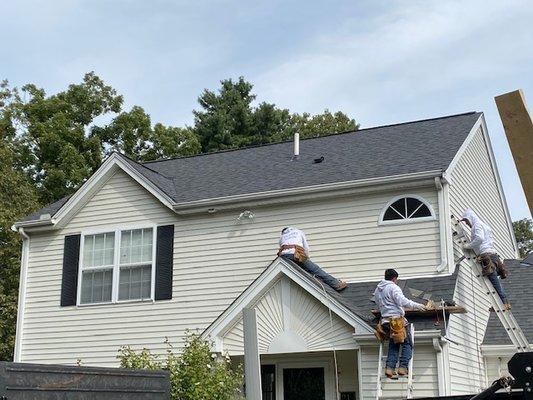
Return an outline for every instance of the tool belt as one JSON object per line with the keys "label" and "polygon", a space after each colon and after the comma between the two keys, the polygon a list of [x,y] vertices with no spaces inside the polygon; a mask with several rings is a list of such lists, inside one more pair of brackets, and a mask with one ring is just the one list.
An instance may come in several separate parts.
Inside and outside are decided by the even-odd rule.
{"label": "tool belt", "polygon": [[477,257],[482,267],[482,275],[485,276],[489,275],[496,271],[498,275],[502,279],[506,279],[508,275],[508,271],[498,254],[492,253],[484,253]]}
{"label": "tool belt", "polygon": [[407,332],[405,324],[405,319],[402,317],[395,317],[390,319],[389,323],[383,323],[380,321],[377,325],[374,333],[377,339],[381,342],[388,338],[392,339],[394,343],[399,344],[404,343],[407,337]]}
{"label": "tool belt", "polygon": [[294,256],[294,261],[303,263],[304,262],[308,259],[308,257],[303,247],[298,245],[282,245],[279,249],[277,255],[280,256],[282,252],[283,251],[289,249],[294,249],[295,251],[293,256]]}
{"label": "tool belt", "polygon": [[491,258],[491,254],[487,253],[483,253],[477,257],[479,263],[481,264],[482,268],[482,274],[483,276],[487,276],[493,273],[495,269],[495,266]]}

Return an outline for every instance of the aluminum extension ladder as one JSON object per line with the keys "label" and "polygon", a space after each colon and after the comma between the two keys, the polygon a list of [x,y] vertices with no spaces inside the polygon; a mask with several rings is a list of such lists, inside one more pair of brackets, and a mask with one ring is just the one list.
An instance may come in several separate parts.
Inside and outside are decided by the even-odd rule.
{"label": "aluminum extension ladder", "polygon": [[[489,296],[492,306],[513,344],[516,348],[518,352],[524,352],[529,351],[529,344],[527,339],[511,311],[512,310],[505,310],[502,302],[499,296],[490,281],[483,277],[480,263],[476,261],[477,255],[472,251],[463,249],[464,255],[455,263],[458,264],[465,259],[474,261],[472,263],[476,277],[477,277],[485,293]],[[468,242],[466,234],[459,221],[452,214],[452,227],[454,240],[462,247],[463,244]]]}
{"label": "aluminum extension ladder", "polygon": [[[378,367],[377,371],[376,394],[376,400],[381,400],[383,393],[383,379],[387,379],[384,374],[384,370],[383,365],[386,360],[387,356],[383,354],[384,350],[385,341],[379,343]],[[414,345],[415,333],[414,324],[410,323],[410,333],[412,344],[412,356],[409,362],[408,370],[406,399],[413,399],[413,369],[414,349]]]}

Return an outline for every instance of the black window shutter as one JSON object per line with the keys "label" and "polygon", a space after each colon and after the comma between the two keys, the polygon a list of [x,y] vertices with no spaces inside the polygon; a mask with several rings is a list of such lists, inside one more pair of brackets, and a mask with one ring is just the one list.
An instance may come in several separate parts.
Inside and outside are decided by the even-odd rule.
{"label": "black window shutter", "polygon": [[77,293],[78,273],[81,235],[68,235],[70,236],[65,236],[64,243],[63,266],[61,296],[61,306],[71,306],[76,305]]}
{"label": "black window shutter", "polygon": [[167,225],[157,227],[156,254],[155,300],[163,300],[172,299],[173,271],[173,256],[174,234],[174,225]]}

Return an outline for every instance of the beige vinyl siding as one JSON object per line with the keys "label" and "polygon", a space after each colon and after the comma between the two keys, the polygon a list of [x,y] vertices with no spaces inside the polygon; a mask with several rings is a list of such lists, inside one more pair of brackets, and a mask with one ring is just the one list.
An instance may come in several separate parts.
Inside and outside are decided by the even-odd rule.
{"label": "beige vinyl siding", "polygon": [[503,258],[515,258],[514,240],[510,231],[505,211],[506,205],[502,203],[496,179],[496,172],[492,167],[486,141],[480,128],[476,133],[458,162],[451,175],[451,184],[449,192],[450,200],[450,208],[453,215],[460,217],[466,208],[470,208],[475,211],[478,216],[492,228],[494,236],[496,249]]}
{"label": "beige vinyl siding", "polygon": [[[488,322],[490,303],[477,278],[472,273],[471,261],[464,260],[461,264],[453,301],[466,308],[467,313],[461,314],[452,314],[449,321],[447,337],[457,343],[449,342],[450,377],[452,394],[464,394],[475,393],[481,388],[485,386],[484,364],[480,348]],[[455,257],[459,258],[461,254],[456,247]]]}
{"label": "beige vinyl siding", "polygon": [[[415,342],[413,364],[413,398],[439,396],[438,383],[437,355],[432,345],[416,344],[416,333],[415,336]],[[360,365],[362,369],[359,373],[361,374],[362,394],[362,400],[373,400],[376,396],[376,389],[378,358],[378,346],[363,346],[360,351],[361,361]],[[382,382],[383,394],[383,398],[390,398],[392,399],[405,398],[407,391],[407,379],[391,380],[387,379],[383,376]],[[384,345],[385,355],[386,355],[388,345]]]}
{"label": "beige vinyl siding", "polygon": [[[485,366],[479,347],[483,339],[485,330],[488,322],[490,302],[477,279],[472,273],[472,261],[464,260],[461,264],[454,299],[457,304],[464,306],[467,310],[467,314],[453,314],[450,318],[448,336],[459,344],[450,343],[449,348],[450,372],[452,394],[463,394],[474,393],[486,385]],[[451,213],[459,218],[467,207],[472,208],[480,218],[491,226],[494,235],[496,249],[503,258],[514,258],[513,239],[508,228],[505,212],[499,193],[494,171],[491,165],[486,143],[480,128],[470,142],[451,174],[451,184],[449,192]],[[464,253],[458,244],[454,244],[454,259],[460,258]],[[474,167],[476,172],[472,173]]]}
{"label": "beige vinyl siding", "polygon": [[[281,335],[288,331],[298,336],[305,345],[305,349],[293,348],[283,352],[325,351],[324,350],[355,348],[355,342],[353,338],[354,328],[349,325],[332,312],[331,317],[327,308],[298,285],[286,278],[279,281],[258,300],[252,307],[256,309],[259,352],[263,354],[277,352],[271,348],[272,342]],[[231,355],[239,355],[244,354],[243,341],[243,329],[242,318],[223,336],[223,348]],[[283,299],[282,288],[282,282],[288,286],[288,299]],[[287,306],[286,312],[290,315],[284,315],[284,302]]]}
{"label": "beige vinyl siding", "polygon": [[[237,222],[239,211],[181,217],[176,215],[123,172],[117,172],[61,231],[31,234],[26,302],[23,327],[21,361],[72,364],[79,358],[86,365],[117,365],[116,354],[120,346],[148,347],[162,352],[164,337],[179,345],[186,329],[204,329],[274,260],[280,228],[290,225],[306,230],[311,248],[311,257],[329,272],[349,281],[379,279],[386,265],[395,265],[403,276],[433,273],[440,260],[438,220],[400,225],[378,226],[377,222],[383,206],[402,191],[394,191],[295,204],[252,208],[255,218],[253,222]],[[59,307],[64,236],[88,230],[114,229],[123,225],[162,225],[175,223],[173,300],[165,301],[77,307]],[[438,214],[437,194],[433,187],[408,191],[424,197]]]}

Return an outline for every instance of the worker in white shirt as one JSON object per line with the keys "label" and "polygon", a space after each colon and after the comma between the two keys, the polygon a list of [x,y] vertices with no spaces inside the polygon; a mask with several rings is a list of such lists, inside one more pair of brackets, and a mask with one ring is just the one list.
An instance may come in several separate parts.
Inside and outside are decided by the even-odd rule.
{"label": "worker in white shirt", "polygon": [[[396,379],[400,376],[407,376],[409,363],[412,356],[412,340],[408,326],[408,322],[405,317],[405,308],[416,310],[425,310],[426,306],[422,304],[412,301],[405,297],[401,289],[397,284],[399,274],[393,269],[386,269],[383,280],[379,282],[373,294],[374,300],[380,311],[381,317],[378,328],[385,337],[389,337],[389,345],[388,354],[385,367],[385,375],[391,379]],[[399,367],[396,371],[396,366],[399,361]],[[401,356],[399,357],[401,347]]]}
{"label": "worker in white shirt", "polygon": [[296,228],[290,227],[285,227],[281,232],[278,255],[295,262],[308,272],[313,275],[319,278],[337,291],[341,291],[347,287],[346,283],[333,277],[322,269],[316,264],[309,259],[309,247],[304,232]]}
{"label": "worker in white shirt", "polygon": [[511,307],[501,283],[499,276],[505,279],[508,275],[504,265],[496,251],[493,244],[493,236],[491,228],[485,223],[470,209],[466,209],[461,220],[465,222],[471,229],[471,233],[470,242],[463,245],[463,248],[472,250],[477,255],[478,259],[482,266],[482,274],[490,280],[499,296],[506,310],[509,310]]}

